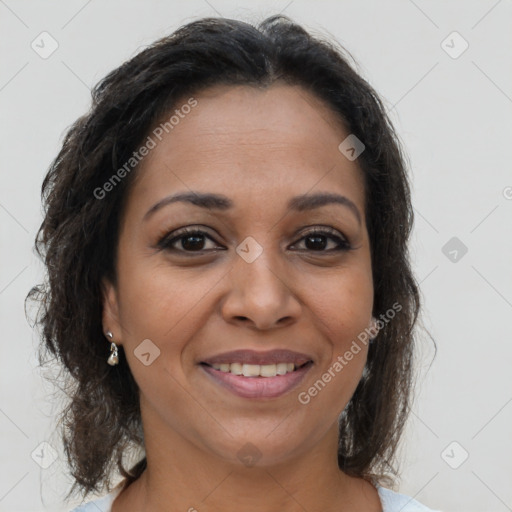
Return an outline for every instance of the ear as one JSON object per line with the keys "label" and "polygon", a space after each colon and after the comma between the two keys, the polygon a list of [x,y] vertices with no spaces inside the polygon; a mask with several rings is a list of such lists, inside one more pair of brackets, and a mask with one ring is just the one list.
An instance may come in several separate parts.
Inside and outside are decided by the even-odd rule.
{"label": "ear", "polygon": [[102,298],[102,320],[103,332],[111,331],[113,334],[113,340],[118,345],[122,345],[122,337],[121,324],[119,318],[119,308],[116,288],[108,279],[103,278],[101,282]]}

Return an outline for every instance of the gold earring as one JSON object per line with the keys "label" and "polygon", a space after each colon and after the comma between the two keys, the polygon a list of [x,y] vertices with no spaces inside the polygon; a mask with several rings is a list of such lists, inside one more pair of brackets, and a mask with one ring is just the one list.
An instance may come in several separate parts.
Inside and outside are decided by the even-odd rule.
{"label": "gold earring", "polygon": [[[111,347],[110,349],[111,353],[107,361],[109,365],[114,366],[118,364],[119,363],[118,350],[117,346],[115,342],[111,341]],[[110,338],[110,340],[114,339],[113,338],[113,333],[109,331],[107,331],[106,336]]]}

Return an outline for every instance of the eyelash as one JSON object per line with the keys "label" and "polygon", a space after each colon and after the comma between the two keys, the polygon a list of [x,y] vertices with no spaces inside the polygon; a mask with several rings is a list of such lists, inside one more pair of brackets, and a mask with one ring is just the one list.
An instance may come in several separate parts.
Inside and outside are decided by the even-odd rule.
{"label": "eyelash", "polygon": [[[192,236],[203,236],[216,243],[208,233],[202,230],[194,228],[183,228],[174,233],[172,237],[168,234],[161,238],[157,245],[158,249],[176,252],[180,252],[184,253],[188,256],[199,255],[203,255],[211,250],[202,249],[197,251],[189,251],[182,249],[178,249],[172,246],[177,242]],[[349,242],[338,236],[338,232],[330,228],[313,229],[305,234],[298,240],[301,241],[311,236],[324,236],[336,241],[338,247],[334,249],[316,251],[311,249],[303,249],[309,252],[330,254],[334,252],[348,251],[352,248]]]}

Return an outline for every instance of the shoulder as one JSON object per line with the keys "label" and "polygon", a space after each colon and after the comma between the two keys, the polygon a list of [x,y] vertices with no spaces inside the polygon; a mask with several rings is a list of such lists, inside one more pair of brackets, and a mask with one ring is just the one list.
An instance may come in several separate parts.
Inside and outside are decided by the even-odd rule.
{"label": "shoulder", "polygon": [[81,505],[71,511],[72,512],[111,512],[111,508],[114,501],[118,494],[119,494],[122,488],[118,487],[108,494],[100,498]]}
{"label": "shoulder", "polygon": [[406,495],[397,493],[389,489],[380,486],[377,488],[383,507],[383,512],[441,512],[429,508],[410,497]]}

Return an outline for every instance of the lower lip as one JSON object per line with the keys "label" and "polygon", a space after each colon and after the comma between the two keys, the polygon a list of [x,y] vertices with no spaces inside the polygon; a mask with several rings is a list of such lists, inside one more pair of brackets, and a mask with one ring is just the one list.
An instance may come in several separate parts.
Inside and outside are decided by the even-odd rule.
{"label": "lower lip", "polygon": [[234,394],[241,397],[248,398],[275,398],[283,395],[291,390],[299,384],[303,379],[312,366],[312,361],[302,367],[292,372],[272,377],[246,377],[233,374],[229,372],[222,372],[204,364],[200,365],[203,370],[214,379],[214,381],[226,388]]}

